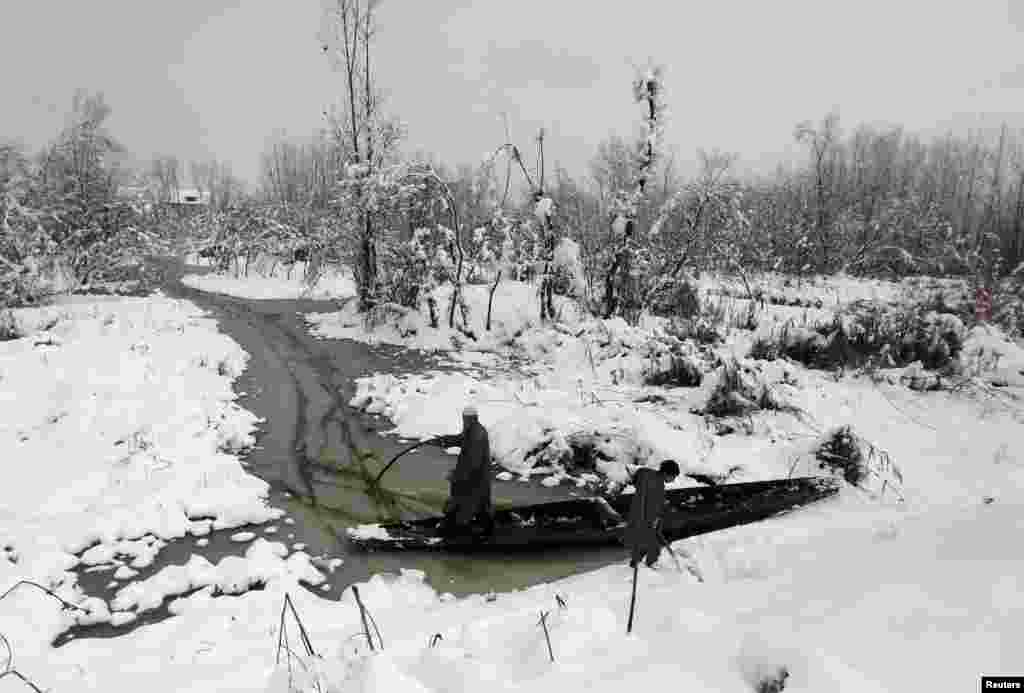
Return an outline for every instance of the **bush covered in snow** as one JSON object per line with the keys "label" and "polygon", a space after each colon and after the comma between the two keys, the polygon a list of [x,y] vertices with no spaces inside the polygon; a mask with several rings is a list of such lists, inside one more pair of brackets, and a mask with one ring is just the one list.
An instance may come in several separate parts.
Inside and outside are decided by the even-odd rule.
{"label": "bush covered in snow", "polygon": [[7,341],[19,338],[23,336],[15,318],[14,312],[8,309],[6,310],[0,310],[0,341]]}
{"label": "bush covered in snow", "polygon": [[764,372],[756,362],[748,361],[739,361],[734,359],[725,362],[711,375],[709,393],[706,404],[698,413],[718,417],[742,416],[757,411],[775,411],[796,409],[776,388],[769,383]]}
{"label": "bush covered in snow", "polygon": [[692,356],[675,353],[670,353],[654,361],[651,368],[645,375],[644,384],[655,386],[697,387],[702,383],[704,375],[704,369],[701,362]]}
{"label": "bush covered in snow", "polygon": [[881,498],[903,499],[903,475],[886,451],[880,449],[857,433],[850,425],[843,425],[831,429],[821,436],[807,449],[799,453],[791,468],[791,475],[819,475],[824,472],[841,478],[848,483]]}
{"label": "bush covered in snow", "polygon": [[698,286],[686,280],[665,281],[654,291],[650,300],[651,312],[656,315],[670,317],[678,317],[692,320],[699,316],[701,309],[701,303]]}
{"label": "bush covered in snow", "polygon": [[758,338],[749,352],[752,358],[770,360],[784,356],[812,367],[826,369],[862,366],[869,362],[887,366],[902,366],[919,361],[928,369],[946,368],[954,363],[963,347],[966,331],[964,324],[957,316],[947,313],[939,313],[919,305],[908,306],[861,301],[857,301],[840,310],[832,323],[809,328],[795,326],[791,323]]}
{"label": "bush covered in snow", "polygon": [[1011,337],[1024,337],[1024,262],[1015,272],[997,284],[993,297],[993,322],[1003,328]]}

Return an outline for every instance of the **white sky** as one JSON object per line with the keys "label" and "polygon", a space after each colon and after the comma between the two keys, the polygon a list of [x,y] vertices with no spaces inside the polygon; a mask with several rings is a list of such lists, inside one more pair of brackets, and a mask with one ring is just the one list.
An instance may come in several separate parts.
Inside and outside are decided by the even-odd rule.
{"label": "white sky", "polygon": [[[667,139],[685,169],[698,146],[739,152],[742,170],[767,171],[793,153],[792,130],[798,120],[816,119],[835,106],[847,127],[863,121],[886,121],[928,133],[1005,121],[1024,128],[1024,0],[978,0],[942,3],[931,0],[636,0],[614,3],[607,0],[386,0],[380,8],[379,77],[392,109],[409,125],[408,149],[430,151],[446,162],[476,161],[503,141],[502,112],[508,112],[514,139],[526,149],[540,126],[548,128],[547,156],[579,174],[601,139],[612,132],[630,134],[640,114],[629,93],[633,66],[652,59],[666,66],[669,113]],[[264,139],[278,128],[300,136],[320,126],[322,108],[340,94],[340,79],[331,73],[317,41],[321,0],[89,0],[0,0],[1,41],[0,136],[22,137],[35,147],[56,133],[75,87],[103,90],[113,108],[110,127],[129,148],[146,157],[155,152],[175,153],[184,159],[212,156],[232,162],[236,172],[255,181]]]}

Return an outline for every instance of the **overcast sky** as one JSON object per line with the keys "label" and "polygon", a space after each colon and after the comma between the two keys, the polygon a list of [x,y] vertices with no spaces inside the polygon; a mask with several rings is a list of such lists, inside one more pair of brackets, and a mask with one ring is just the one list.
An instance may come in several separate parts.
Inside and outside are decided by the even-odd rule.
{"label": "overcast sky", "polygon": [[[894,122],[920,132],[962,131],[977,123],[1024,125],[1024,0],[937,2],[933,0],[486,0],[384,0],[379,12],[380,32],[376,55],[380,85],[388,92],[389,108],[408,124],[408,149],[430,151],[446,162],[477,162],[504,139],[501,113],[508,113],[514,140],[527,145],[541,126],[548,128],[547,156],[579,174],[601,139],[613,132],[629,135],[640,114],[629,92],[634,66],[653,60],[665,65],[669,116],[666,138],[685,168],[699,146],[738,152],[742,169],[762,173],[793,154],[792,133],[795,123],[837,108],[846,127],[865,121]],[[187,159],[213,157],[231,162],[237,174],[257,180],[259,151],[275,128],[300,136],[322,125],[321,111],[340,94],[340,78],[331,72],[317,40],[322,0],[0,0],[4,29],[0,37],[0,134],[40,145],[58,130],[76,86],[104,91],[113,109],[110,127],[124,144],[143,158],[160,151]]]}

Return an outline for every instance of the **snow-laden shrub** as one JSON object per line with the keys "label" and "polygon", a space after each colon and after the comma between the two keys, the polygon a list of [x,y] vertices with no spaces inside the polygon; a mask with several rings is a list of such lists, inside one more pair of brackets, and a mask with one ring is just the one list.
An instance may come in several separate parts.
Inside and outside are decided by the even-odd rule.
{"label": "snow-laden shrub", "polygon": [[855,434],[850,426],[842,426],[828,433],[821,441],[815,452],[815,456],[819,463],[819,468],[841,476],[844,480],[853,485],[859,485],[867,476],[869,472],[867,464],[873,448]]}
{"label": "snow-laden shrub", "polygon": [[12,310],[0,310],[0,341],[8,341],[20,338],[24,336],[20,328]]}
{"label": "snow-laden shrub", "polygon": [[524,459],[532,464],[533,469],[551,467],[554,471],[573,474],[597,472],[601,462],[621,462],[636,459],[641,452],[634,432],[627,429],[581,430],[564,433],[552,428],[546,431],[544,439],[537,443],[526,455]]}
{"label": "snow-laden shrub", "polygon": [[682,341],[689,340],[708,345],[719,344],[724,341],[724,316],[706,311],[692,319],[680,318],[673,318],[665,329],[666,333]]}
{"label": "snow-laden shrub", "polygon": [[933,311],[922,305],[903,306],[863,301],[857,301],[839,311],[832,323],[809,329],[787,323],[782,329],[759,337],[751,348],[750,357],[771,360],[782,355],[814,368],[829,369],[844,367],[859,367],[871,362],[889,367],[902,366],[919,361],[929,370],[951,367],[962,349],[967,332],[962,320],[955,315]]}
{"label": "snow-laden shrub", "polygon": [[667,281],[659,286],[654,292],[650,302],[651,306],[651,312],[656,315],[668,317],[676,317],[691,320],[697,319],[701,312],[701,302],[697,285],[682,279],[681,281]]}
{"label": "snow-laden shrub", "polygon": [[725,363],[714,372],[706,403],[699,413],[717,417],[741,416],[760,410],[776,411],[795,410],[794,406],[786,401],[767,381],[766,376],[755,363],[730,360]]}
{"label": "snow-laden shrub", "polygon": [[694,357],[687,355],[675,353],[670,353],[656,360],[652,360],[652,364],[645,374],[644,379],[645,384],[653,386],[696,387],[702,384],[704,375],[702,364]]}
{"label": "snow-laden shrub", "polygon": [[781,693],[785,688],[786,682],[789,677],[789,671],[784,667],[780,667],[778,670],[766,676],[758,682],[756,689],[756,693]]}
{"label": "snow-laden shrub", "polygon": [[580,247],[576,242],[568,238],[561,238],[554,250],[552,263],[555,273],[556,291],[565,295],[580,298],[585,297],[587,292],[587,285],[580,255]]}
{"label": "snow-laden shrub", "polygon": [[850,425],[844,425],[826,432],[806,450],[798,455],[791,468],[791,476],[819,475],[825,473],[841,478],[851,485],[866,491],[876,498],[888,498],[903,499],[903,475],[888,454],[875,446],[854,431]]}
{"label": "snow-laden shrub", "polygon": [[[904,281],[904,293],[909,296],[928,295],[920,304],[935,312],[952,314],[968,325],[977,324],[975,288],[968,279],[941,279],[930,277]],[[992,312],[989,322],[1000,327],[1012,337],[1024,336],[1024,262],[1020,266],[992,286]]]}
{"label": "snow-laden shrub", "polygon": [[993,305],[992,322],[998,325],[1012,337],[1019,337],[1024,336],[1024,262],[1013,273],[998,284],[993,295]]}

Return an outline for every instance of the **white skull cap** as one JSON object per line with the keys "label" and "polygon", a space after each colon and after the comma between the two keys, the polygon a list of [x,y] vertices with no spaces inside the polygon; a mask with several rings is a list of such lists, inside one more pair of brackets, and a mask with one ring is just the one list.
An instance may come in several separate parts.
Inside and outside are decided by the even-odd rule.
{"label": "white skull cap", "polygon": [[476,407],[472,405],[469,405],[464,408],[462,413],[464,417],[475,417],[478,415],[478,411]]}

